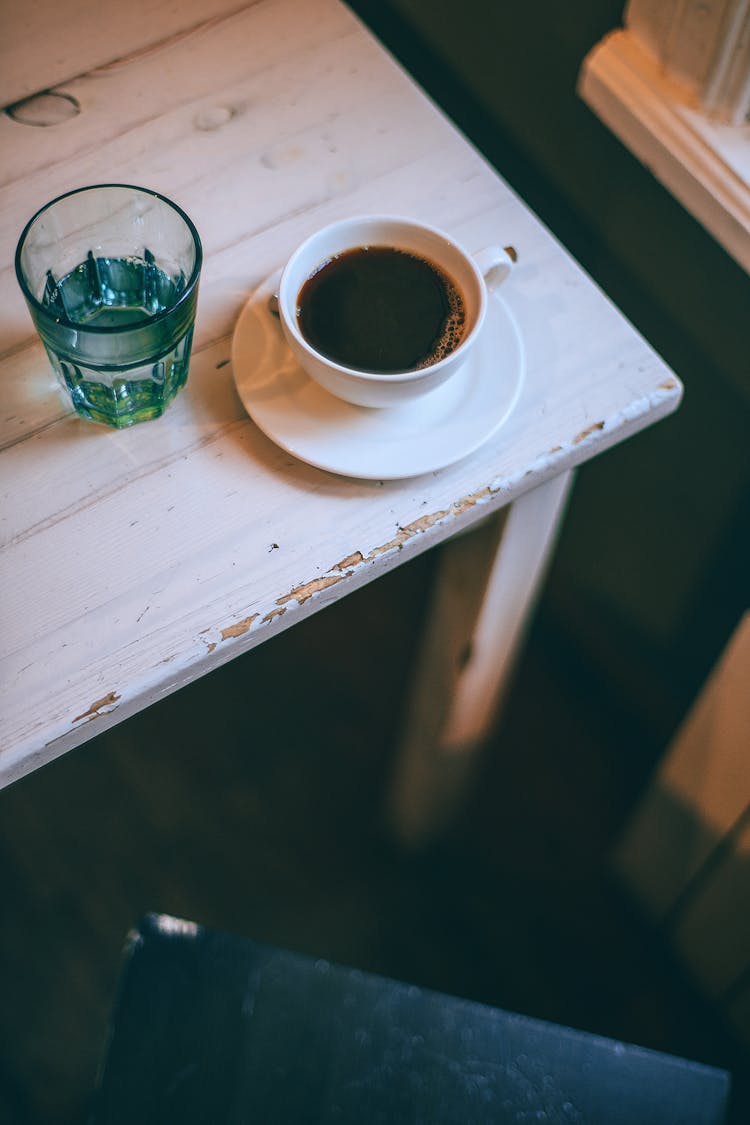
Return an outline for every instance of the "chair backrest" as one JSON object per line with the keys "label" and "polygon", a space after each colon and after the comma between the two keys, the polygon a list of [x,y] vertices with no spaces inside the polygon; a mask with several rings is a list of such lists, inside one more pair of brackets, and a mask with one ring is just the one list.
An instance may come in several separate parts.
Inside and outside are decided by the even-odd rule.
{"label": "chair backrest", "polygon": [[545,1122],[551,1125],[714,1125],[724,1122],[730,1079],[724,1071],[302,956],[211,931],[170,917],[151,915],[131,936],[109,1047],[92,1120],[93,1125],[254,1122],[304,1125],[482,1125],[501,1122]]}

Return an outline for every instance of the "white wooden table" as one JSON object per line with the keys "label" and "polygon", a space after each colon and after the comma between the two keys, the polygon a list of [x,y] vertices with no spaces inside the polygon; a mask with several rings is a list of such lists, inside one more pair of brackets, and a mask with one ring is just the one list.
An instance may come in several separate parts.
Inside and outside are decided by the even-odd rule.
{"label": "white wooden table", "polygon": [[[404,835],[419,836],[440,798],[440,763],[458,759],[480,739],[496,703],[549,552],[573,467],[671,412],[680,401],[680,382],[517,197],[338,0],[261,0],[243,5],[215,0],[212,5],[185,3],[177,16],[158,5],[130,4],[88,33],[83,4],[15,9],[6,21],[0,57],[0,100],[6,105],[58,82],[53,93],[0,116],[0,448],[0,598],[0,782],[8,784],[421,552],[450,539],[427,633],[393,806]],[[374,211],[406,214],[446,229],[472,251],[495,241],[516,247],[520,261],[503,295],[525,338],[526,366],[523,393],[508,421],[479,450],[449,468],[399,482],[352,479],[306,466],[265,438],[245,413],[234,386],[230,354],[233,329],[248,296],[310,231],[337,218]],[[189,383],[162,419],[119,432],[76,419],[62,402],[18,289],[11,261],[18,235],[33,211],[53,196],[77,186],[108,180],[141,184],[162,191],[187,209],[201,233],[206,253]],[[58,23],[56,32],[28,31],[40,8]]]}

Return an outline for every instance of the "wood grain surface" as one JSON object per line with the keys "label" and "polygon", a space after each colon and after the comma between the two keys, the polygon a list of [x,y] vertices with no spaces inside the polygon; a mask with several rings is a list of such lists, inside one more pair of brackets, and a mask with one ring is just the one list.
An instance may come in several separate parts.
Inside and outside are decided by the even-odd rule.
{"label": "wood grain surface", "polygon": [[[511,501],[671,412],[680,401],[680,382],[518,198],[337,0],[264,0],[186,29],[167,26],[139,52],[94,67],[57,87],[81,112],[45,129],[0,116],[0,384],[3,394],[0,428],[2,503],[0,670],[3,698],[0,738],[0,779],[7,784]],[[357,481],[309,468],[275,446],[248,419],[235,392],[229,355],[233,326],[248,296],[309,232],[334,219],[371,211],[403,213],[443,227],[473,252],[496,241],[515,246],[520,258],[505,298],[523,333],[528,361],[523,395],[509,421],[480,450],[451,468],[403,482]],[[161,420],[118,433],[77,420],[59,397],[21,297],[11,264],[18,234],[35,209],[62,191],[101,181],[133,182],[161,190],[185,208],[199,228],[206,252],[189,384]],[[46,87],[45,56],[53,44],[37,36],[22,47]]]}

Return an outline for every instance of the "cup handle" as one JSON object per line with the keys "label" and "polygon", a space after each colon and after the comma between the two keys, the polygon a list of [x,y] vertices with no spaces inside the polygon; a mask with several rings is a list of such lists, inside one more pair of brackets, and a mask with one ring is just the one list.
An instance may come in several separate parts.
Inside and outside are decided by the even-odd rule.
{"label": "cup handle", "polygon": [[480,251],[473,256],[478,267],[483,276],[488,289],[492,291],[497,290],[507,278],[518,258],[515,248],[511,246],[503,248],[496,246],[489,246]]}

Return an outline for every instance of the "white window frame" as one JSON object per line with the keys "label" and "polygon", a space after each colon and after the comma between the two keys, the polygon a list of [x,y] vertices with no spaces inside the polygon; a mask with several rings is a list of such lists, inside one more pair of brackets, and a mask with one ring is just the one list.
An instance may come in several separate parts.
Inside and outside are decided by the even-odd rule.
{"label": "white window frame", "polygon": [[630,0],[624,12],[624,25],[596,45],[584,61],[579,78],[579,92],[586,103],[676,197],[701,222],[746,271],[750,273],[750,27],[750,0]]}

